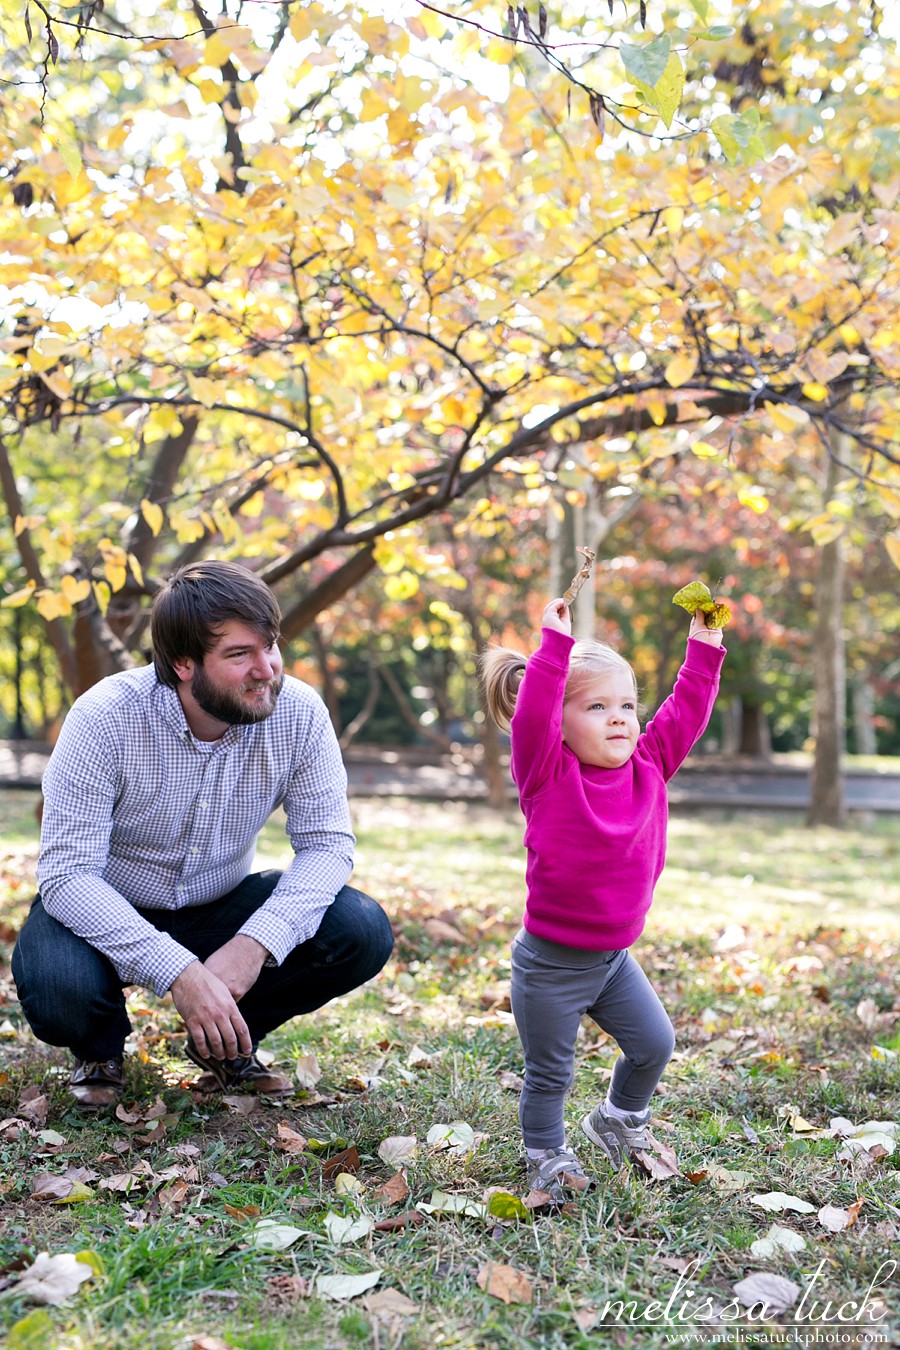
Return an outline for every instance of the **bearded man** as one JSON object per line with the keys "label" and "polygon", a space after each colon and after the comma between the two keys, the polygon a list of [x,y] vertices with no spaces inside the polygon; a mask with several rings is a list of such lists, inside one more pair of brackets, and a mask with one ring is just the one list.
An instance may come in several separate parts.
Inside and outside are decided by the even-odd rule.
{"label": "bearded man", "polygon": [[[204,1072],[197,1087],[286,1095],[292,1084],[257,1059],[258,1042],[271,1030],[359,986],[384,967],[394,940],[385,912],[371,899],[349,885],[355,841],[348,812],[346,771],[324,702],[310,686],[283,673],[278,604],[267,586],[243,566],[208,560],[179,569],[157,594],[151,611],[152,665],[108,676],[75,701],[46,769],[37,894],[14,951],[12,969],[24,1014],[39,1040],[70,1049],[75,1061],[68,1090],[77,1105],[89,1111],[114,1106],[122,1093],[128,1020],[123,990],[134,984],[171,997],[186,1026],[185,1052]],[[294,858],[286,871],[251,872],[257,835],[275,808],[283,807]]]}

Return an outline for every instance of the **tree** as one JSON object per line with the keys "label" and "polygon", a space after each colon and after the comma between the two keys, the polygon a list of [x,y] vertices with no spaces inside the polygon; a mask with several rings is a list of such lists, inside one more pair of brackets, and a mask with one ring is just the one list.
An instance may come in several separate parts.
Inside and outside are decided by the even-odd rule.
{"label": "tree", "polygon": [[[741,503],[769,509],[755,470],[765,462],[776,494],[791,498],[797,474],[821,475],[841,437],[838,498],[809,512],[812,530],[847,529],[840,501],[847,483],[881,519],[884,544],[899,561],[897,435],[897,133],[879,90],[897,78],[897,51],[849,1],[831,6],[750,0],[733,37],[686,47],[677,140],[661,147],[640,132],[663,131],[666,118],[599,42],[591,86],[613,107],[618,82],[638,96],[631,129],[567,107],[572,84],[541,53],[494,41],[426,11],[409,28],[358,9],[283,6],[249,22],[242,7],[218,15],[169,2],[135,40],[133,19],[107,9],[65,20],[45,5],[40,23],[5,19],[9,78],[34,70],[33,86],[4,93],[2,230],[6,295],[0,476],[23,572],[14,604],[34,599],[73,693],[141,647],[148,598],[168,568],[208,550],[244,558],[278,589],[290,638],[377,568],[411,586],[425,566],[419,523],[444,511],[479,512],[499,481],[526,491],[579,461],[588,480],[639,494],[663,481],[676,490],[683,456],[707,460]],[[727,163],[701,128],[717,115],[749,119],[754,109],[771,128],[766,160],[749,143]],[[636,13],[616,34],[644,52],[650,42]],[[679,10],[650,8],[666,34],[678,33]],[[494,97],[477,92],[492,71]],[[78,32],[78,51],[57,38]]]}

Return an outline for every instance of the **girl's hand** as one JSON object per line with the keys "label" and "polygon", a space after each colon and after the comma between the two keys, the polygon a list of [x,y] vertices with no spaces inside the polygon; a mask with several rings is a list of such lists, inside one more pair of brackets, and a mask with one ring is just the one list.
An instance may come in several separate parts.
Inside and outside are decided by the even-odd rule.
{"label": "girl's hand", "polygon": [[704,613],[699,609],[692,615],[689,633],[689,639],[698,639],[710,645],[720,646],[723,641],[723,633],[721,629],[715,629],[707,628]]}
{"label": "girl's hand", "polygon": [[571,616],[568,606],[562,598],[556,598],[548,603],[543,613],[542,622],[542,627],[550,628],[571,636],[572,625]]}

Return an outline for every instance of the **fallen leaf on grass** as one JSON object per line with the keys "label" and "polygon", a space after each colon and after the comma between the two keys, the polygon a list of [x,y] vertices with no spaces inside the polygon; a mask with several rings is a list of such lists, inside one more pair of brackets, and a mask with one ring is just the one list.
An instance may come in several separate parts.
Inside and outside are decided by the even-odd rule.
{"label": "fallen leaf on grass", "polygon": [[174,1210],[182,1206],[188,1197],[190,1189],[188,1183],[181,1179],[177,1179],[162,1188],[158,1196],[160,1205],[170,1210]]}
{"label": "fallen leaf on grass", "polygon": [[392,1204],[401,1203],[407,1199],[410,1193],[410,1188],[403,1174],[398,1172],[393,1175],[386,1183],[371,1194],[371,1200],[376,1203],[383,1203]]}
{"label": "fallen leaf on grass", "polygon": [[767,1272],[759,1272],[744,1279],[733,1286],[733,1291],[741,1303],[750,1310],[761,1309],[758,1315],[760,1320],[779,1314],[794,1304],[801,1292],[800,1286],[787,1278]]}
{"label": "fallen leaf on grass", "polygon": [[236,1350],[232,1343],[227,1342],[216,1336],[211,1336],[203,1335],[191,1341],[191,1350]]}
{"label": "fallen leaf on grass", "polygon": [[781,1252],[791,1252],[805,1249],[806,1243],[802,1235],[791,1229],[776,1224],[772,1224],[763,1238],[755,1240],[750,1247],[751,1253],[759,1257],[772,1257],[777,1255]]}
{"label": "fallen leaf on grass", "polygon": [[295,1068],[295,1077],[300,1087],[306,1089],[314,1088],[322,1075],[316,1054],[311,1052],[298,1057]]}
{"label": "fallen leaf on grass", "polygon": [[857,1221],[861,1209],[864,1203],[864,1199],[858,1199],[854,1204],[845,1209],[832,1206],[825,1206],[818,1211],[818,1219],[820,1224],[830,1232],[839,1232],[854,1225]]}
{"label": "fallen leaf on grass", "polygon": [[115,1114],[118,1119],[126,1124],[144,1123],[159,1120],[167,1114],[168,1109],[158,1094],[151,1107],[141,1110],[133,1103],[130,1110],[120,1103],[116,1108]]}
{"label": "fallen leaf on grass", "polygon": [[786,1193],[773,1191],[752,1196],[751,1202],[769,1211],[778,1212],[785,1210],[791,1210],[801,1213],[815,1213],[815,1207],[808,1202]]}
{"label": "fallen leaf on grass", "polygon": [[234,1218],[244,1220],[258,1217],[260,1213],[259,1205],[251,1204],[241,1207],[233,1206],[224,1202],[223,1207],[224,1211]]}
{"label": "fallen leaf on grass", "polygon": [[400,1214],[380,1221],[375,1224],[375,1231],[387,1232],[394,1231],[401,1231],[424,1222],[424,1216],[416,1209],[409,1209]]}
{"label": "fallen leaf on grass", "polygon": [[348,1172],[341,1172],[335,1178],[335,1192],[339,1195],[354,1197],[363,1195],[366,1190],[365,1183],[358,1177]]}
{"label": "fallen leaf on grass", "polygon": [[274,1251],[285,1250],[308,1231],[273,1220],[265,1219],[259,1221],[249,1235],[250,1245],[260,1250],[269,1250]]}
{"label": "fallen leaf on grass", "polygon": [[533,1297],[533,1286],[523,1271],[511,1266],[489,1262],[481,1267],[476,1278],[477,1285],[487,1293],[507,1304],[531,1304]]}
{"label": "fallen leaf on grass", "polygon": [[524,1086],[524,1079],[519,1075],[510,1071],[501,1071],[497,1079],[499,1086],[503,1089],[520,1093]]}
{"label": "fallen leaf on grass", "polygon": [[678,1165],[676,1154],[670,1146],[661,1142],[648,1131],[648,1138],[651,1145],[650,1149],[633,1151],[632,1159],[642,1168],[651,1181],[666,1180],[682,1175]]}
{"label": "fallen leaf on grass", "polygon": [[418,1157],[418,1142],[416,1136],[392,1136],[384,1139],[380,1144],[377,1151],[380,1158],[387,1164],[396,1168],[404,1166]]}
{"label": "fallen leaf on grass", "polygon": [[15,1323],[8,1331],[6,1344],[9,1350],[42,1350],[53,1343],[56,1331],[54,1322],[43,1308],[37,1308]]}
{"label": "fallen leaf on grass", "polygon": [[707,1170],[707,1175],[710,1182],[716,1190],[725,1193],[733,1193],[745,1189],[753,1179],[752,1174],[739,1170],[732,1170],[713,1163]]}
{"label": "fallen leaf on grass", "polygon": [[423,928],[426,935],[434,942],[463,946],[468,944],[469,939],[452,925],[439,919],[432,918],[425,921]]}
{"label": "fallen leaf on grass", "polygon": [[83,1282],[93,1277],[96,1272],[92,1266],[78,1259],[74,1254],[64,1253],[51,1256],[45,1251],[38,1255],[33,1264],[20,1274],[7,1293],[44,1305],[58,1305],[76,1293]]}
{"label": "fallen leaf on grass", "polygon": [[325,1180],[332,1180],[342,1173],[357,1174],[360,1169],[360,1162],[357,1147],[350,1146],[324,1160],[322,1164],[322,1172]]}
{"label": "fallen leaf on grass", "polygon": [[316,1280],[316,1291],[319,1296],[336,1301],[342,1301],[358,1297],[379,1282],[383,1271],[377,1270],[361,1275],[319,1275]]}
{"label": "fallen leaf on grass", "polygon": [[330,1239],[335,1246],[358,1241],[370,1234],[375,1229],[375,1221],[371,1215],[366,1214],[355,1217],[339,1215],[330,1211],[326,1216],[324,1222],[325,1229]]}
{"label": "fallen leaf on grass", "polygon": [[368,1313],[380,1318],[389,1318],[415,1315],[421,1307],[395,1288],[388,1288],[369,1295],[363,1301],[363,1305]]}
{"label": "fallen leaf on grass", "polygon": [[259,1097],[249,1094],[223,1094],[220,1100],[229,1112],[242,1116],[248,1116],[254,1112],[259,1105]]}
{"label": "fallen leaf on grass", "polygon": [[302,1298],[309,1298],[313,1291],[313,1283],[311,1279],[296,1275],[280,1275],[271,1278],[268,1282],[268,1287],[273,1296],[280,1302],[294,1304]]}
{"label": "fallen leaf on grass", "polygon": [[32,1125],[39,1127],[44,1127],[49,1111],[49,1099],[37,1086],[32,1085],[24,1090],[17,1107],[17,1115],[28,1121]]}
{"label": "fallen leaf on grass", "polygon": [[465,1122],[458,1121],[448,1124],[440,1123],[432,1126],[427,1133],[426,1140],[427,1144],[436,1150],[445,1150],[460,1156],[471,1152],[476,1142],[476,1134],[472,1127]]}
{"label": "fallen leaf on grass", "polygon": [[430,1203],[420,1203],[417,1207],[420,1212],[427,1214],[458,1214],[476,1218],[483,1219],[487,1217],[487,1206],[464,1195],[447,1193],[436,1189],[432,1194]]}
{"label": "fallen leaf on grass", "polygon": [[505,1222],[516,1220],[531,1220],[532,1212],[519,1197],[501,1188],[490,1188],[485,1194],[484,1198],[487,1205],[488,1213],[493,1217]]}
{"label": "fallen leaf on grass", "polygon": [[94,1192],[81,1181],[68,1176],[59,1176],[41,1173],[35,1176],[32,1182],[31,1193],[34,1198],[57,1204],[75,1203],[94,1198]]}
{"label": "fallen leaf on grass", "polygon": [[288,1153],[300,1153],[308,1150],[308,1139],[284,1122],[277,1126],[275,1145],[279,1150]]}

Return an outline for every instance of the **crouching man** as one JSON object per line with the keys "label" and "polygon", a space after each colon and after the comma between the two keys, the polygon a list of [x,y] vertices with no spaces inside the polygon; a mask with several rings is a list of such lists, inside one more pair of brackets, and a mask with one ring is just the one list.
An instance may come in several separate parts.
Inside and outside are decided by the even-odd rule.
{"label": "crouching man", "polygon": [[[290,1080],[265,1068],[255,1054],[262,1037],[294,1016],[309,1013],[373,977],[387,961],[393,942],[389,921],[375,901],[349,886],[355,840],[350,826],[345,768],[325,705],[312,688],[284,673],[278,642],[281,615],[269,587],[242,566],[209,560],[183,568],[156,594],[151,617],[153,665],[107,677],[73,703],[46,770],[37,896],[16,945],[11,966],[24,1013],[38,1039],[71,1050],[75,1062],[68,1091],[83,1109],[105,1108],[117,1102],[123,1086],[123,1047],[130,1028],[122,990],[132,984],[170,995],[187,1028],[186,1054],[205,1071],[198,1087],[284,1094]],[[283,805],[294,858],[286,871],[250,872],[257,834],[275,807]]]}

